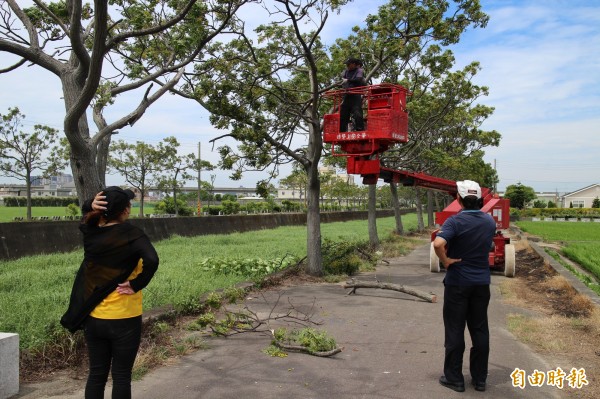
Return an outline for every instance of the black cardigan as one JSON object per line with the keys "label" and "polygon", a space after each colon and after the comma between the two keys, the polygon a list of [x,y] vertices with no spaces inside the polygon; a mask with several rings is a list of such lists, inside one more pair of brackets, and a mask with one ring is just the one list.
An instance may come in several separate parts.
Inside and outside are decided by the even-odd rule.
{"label": "black cardigan", "polygon": [[85,224],[79,225],[84,237],[84,259],[76,275],[72,290],[68,309],[61,319],[61,324],[71,332],[81,329],[86,318],[100,302],[116,289],[118,284],[125,282],[136,267],[141,258],[143,262],[142,272],[130,281],[131,288],[136,292],[146,287],[158,268],[159,258],[149,239],[142,230],[128,223],[122,223],[105,227],[90,226]]}

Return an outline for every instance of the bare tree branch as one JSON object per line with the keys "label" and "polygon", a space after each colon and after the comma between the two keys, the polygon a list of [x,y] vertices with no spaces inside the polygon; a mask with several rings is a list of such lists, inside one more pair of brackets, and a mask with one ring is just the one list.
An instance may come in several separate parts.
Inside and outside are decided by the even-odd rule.
{"label": "bare tree branch", "polygon": [[0,69],[0,74],[9,72],[14,70],[26,63],[28,61],[24,58],[21,59],[21,60],[9,67],[2,69]]}
{"label": "bare tree branch", "polygon": [[149,106],[156,101],[164,94],[177,84],[183,73],[183,67],[173,79],[163,86],[152,95],[148,96],[151,89],[152,85],[147,89],[140,103],[136,109],[127,115],[107,126],[96,134],[93,139],[93,142],[96,146],[101,139],[114,131],[119,129],[127,125],[133,126],[134,123],[141,118],[144,113]]}

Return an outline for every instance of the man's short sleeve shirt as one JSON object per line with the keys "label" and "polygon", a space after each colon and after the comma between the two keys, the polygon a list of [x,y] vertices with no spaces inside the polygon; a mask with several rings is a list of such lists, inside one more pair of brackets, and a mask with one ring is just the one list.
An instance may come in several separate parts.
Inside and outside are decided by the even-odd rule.
{"label": "man's short sleeve shirt", "polygon": [[448,268],[444,281],[445,285],[458,285],[465,286],[490,284],[489,255],[496,229],[496,224],[494,220],[489,214],[479,211],[464,210],[447,219],[437,235],[447,241],[447,254],[449,258],[462,260],[453,264]]}

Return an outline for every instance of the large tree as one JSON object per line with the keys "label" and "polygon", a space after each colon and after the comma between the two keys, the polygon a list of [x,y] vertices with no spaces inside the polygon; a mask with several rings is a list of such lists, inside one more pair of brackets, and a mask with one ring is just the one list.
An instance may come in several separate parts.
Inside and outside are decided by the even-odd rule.
{"label": "large tree", "polygon": [[198,159],[194,153],[190,153],[185,155],[180,155],[177,150],[180,145],[174,135],[166,138],[158,145],[157,150],[161,158],[158,164],[158,168],[156,172],[156,179],[159,189],[171,193],[173,198],[174,204],[175,214],[178,215],[178,209],[177,194],[186,181],[193,178],[191,171],[205,170],[209,171],[213,169],[213,165],[209,162]]}
{"label": "large tree", "polygon": [[[465,30],[471,27],[485,27],[489,17],[482,11],[478,0],[456,0],[452,2],[441,0],[422,1],[392,0],[379,9],[379,13],[367,17],[367,26],[363,29],[355,28],[355,34],[346,40],[339,40],[332,50],[333,54],[345,54],[358,51],[368,70],[368,78],[393,83],[401,83],[408,87],[413,94],[410,108],[409,143],[396,147],[396,151],[388,151],[385,162],[387,166],[407,170],[415,170],[436,173],[432,170],[428,171],[423,160],[423,150],[435,145],[441,132],[442,121],[450,111],[451,103],[461,104],[461,94],[454,92],[443,93],[435,90],[433,86],[454,81],[454,86],[459,85],[464,73],[471,73],[476,64],[467,67],[464,72],[457,71],[456,76],[450,76],[454,61],[451,51],[443,48],[458,42]],[[426,96],[433,101],[437,101],[440,106],[434,109],[423,104],[422,96]],[[418,120],[414,104],[421,104],[422,118]],[[400,215],[397,214],[397,232],[403,231]],[[370,218],[371,223],[375,223],[376,218]],[[377,231],[372,226],[369,231]],[[392,194],[397,193],[393,187]]]}
{"label": "large tree", "polygon": [[[195,98],[212,113],[211,120],[215,126],[230,130],[229,136],[238,141],[238,149],[224,145],[219,148],[222,168],[233,169],[232,179],[239,178],[244,170],[269,170],[272,178],[277,175],[279,165],[296,161],[307,175],[307,255],[308,271],[313,274],[322,274],[319,198],[320,184],[318,168],[322,152],[320,94],[334,82],[334,76],[329,68],[330,62],[319,35],[331,13],[347,1],[311,0],[291,1],[283,0],[262,3],[269,13],[271,22],[256,28],[257,39],[252,39],[249,32],[232,41],[210,46],[207,50],[212,56],[202,64],[198,64],[196,74],[189,79],[188,95]],[[307,26],[315,29],[307,32]]]}
{"label": "large tree", "polygon": [[522,209],[531,201],[536,198],[535,190],[531,187],[523,185],[520,181],[516,184],[507,186],[503,197],[509,199],[511,207]]}
{"label": "large tree", "polygon": [[10,108],[5,115],[0,114],[0,174],[9,177],[24,181],[26,185],[26,219],[31,221],[31,196],[32,174],[35,170],[39,170],[43,175],[49,175],[56,171],[58,165],[51,160],[55,157],[48,157],[50,151],[54,149],[52,145],[57,139],[58,131],[47,126],[36,124],[31,133],[22,131],[22,122],[25,116],[16,108]]}
{"label": "large tree", "polygon": [[279,183],[281,187],[287,188],[292,190],[292,196],[295,200],[296,194],[298,197],[304,204],[306,199],[307,177],[305,172],[299,164],[294,164],[292,171],[288,176],[279,180]]}
{"label": "large tree", "polygon": [[[24,8],[15,0],[0,1],[0,52],[12,54],[17,57],[3,57],[4,62],[14,62],[0,67],[0,73],[6,73],[31,63],[50,72],[61,82],[65,109],[64,132],[71,147],[70,164],[80,200],[91,197],[104,185],[110,138],[117,130],[132,125],[143,116],[146,110],[164,94],[177,86],[186,67],[202,55],[203,48],[216,36],[234,23],[234,15],[242,5],[251,0],[190,0],[172,1],[140,0],[124,1],[120,0],[104,1],[98,0],[91,4],[78,0],[70,0],[51,3],[34,0],[35,6]],[[126,93],[139,98],[138,105],[128,110],[120,110],[121,116],[107,122],[104,110],[115,102],[116,97]]]}
{"label": "large tree", "polygon": [[[492,114],[493,108],[479,103],[480,99],[488,94],[488,87],[475,85],[473,80],[480,68],[478,63],[474,62],[459,70],[453,71],[454,57],[450,51],[442,51],[438,48],[431,47],[418,66],[405,72],[403,82],[411,89],[412,95],[408,102],[409,116],[409,142],[390,150],[382,157],[382,161],[386,166],[396,169],[423,173],[451,180],[473,179],[493,188],[497,178],[491,166],[483,161],[484,147],[497,146],[500,140],[500,135],[496,130],[488,131],[481,128],[482,123]],[[416,192],[419,229],[424,229],[421,189]],[[433,206],[431,202],[435,197],[428,191],[427,196],[427,208],[429,215],[429,224],[433,224]],[[401,218],[397,216],[397,232],[402,230]]]}
{"label": "large tree", "polygon": [[320,35],[332,13],[338,12],[347,2],[342,0],[274,0],[263,4],[270,16],[270,23],[259,26],[253,34],[249,32],[232,41],[207,47],[207,53],[214,55],[198,66],[196,74],[189,78],[188,96],[193,97],[213,113],[212,121],[217,127],[230,129],[228,136],[234,138],[239,144],[237,149],[225,145],[220,148],[223,167],[233,169],[233,177],[239,177],[244,170],[264,170],[270,166],[273,177],[277,174],[278,166],[284,163],[295,161],[302,165],[308,180],[307,252],[308,272],[315,274],[322,274],[319,204],[320,186],[318,168],[323,149],[321,124],[323,113],[331,106],[321,102],[321,94],[339,83],[344,60],[350,54],[358,54],[368,62],[369,77],[380,77],[389,65],[404,64],[422,51],[429,42],[454,43],[469,25],[483,25],[488,17],[480,11],[479,2],[475,0],[456,0],[450,12],[448,2],[440,0],[417,1],[393,0],[381,8],[377,15],[367,17],[367,25],[365,29],[355,28],[357,35],[328,49],[320,39]]}
{"label": "large tree", "polygon": [[109,171],[117,172],[128,184],[137,189],[140,194],[140,202],[139,217],[144,217],[144,201],[148,188],[157,183],[156,176],[156,172],[160,170],[160,163],[166,154],[162,154],[158,149],[150,144],[138,141],[134,145],[121,140],[111,143],[108,164]]}

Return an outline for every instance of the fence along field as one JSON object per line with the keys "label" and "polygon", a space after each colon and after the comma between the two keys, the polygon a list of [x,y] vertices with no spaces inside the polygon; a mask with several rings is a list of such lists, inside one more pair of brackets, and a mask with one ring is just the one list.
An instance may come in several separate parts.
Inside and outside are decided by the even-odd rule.
{"label": "fence along field", "polygon": [[[193,307],[197,297],[204,293],[231,286],[250,279],[247,275],[216,273],[206,270],[199,266],[202,261],[210,258],[220,260],[225,263],[232,259],[252,259],[273,260],[290,255],[298,259],[306,255],[306,228],[302,226],[288,226],[275,229],[223,235],[207,235],[188,238],[176,237],[154,243],[162,263],[153,281],[144,291],[144,310],[148,310],[165,305],[173,305],[177,308]],[[12,261],[0,262],[0,331],[19,333],[21,349],[39,349],[66,333],[57,322],[66,308],[74,275],[82,259],[82,250],[69,253],[27,257]],[[322,236],[335,241],[368,241],[367,220],[321,224]],[[394,227],[394,217],[377,219],[379,238],[387,238]],[[402,216],[406,231],[416,228],[416,214]]]}

